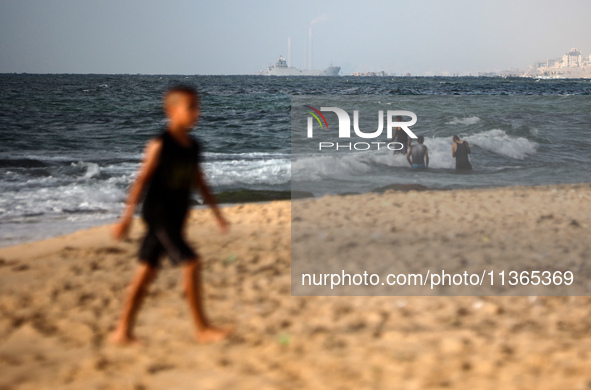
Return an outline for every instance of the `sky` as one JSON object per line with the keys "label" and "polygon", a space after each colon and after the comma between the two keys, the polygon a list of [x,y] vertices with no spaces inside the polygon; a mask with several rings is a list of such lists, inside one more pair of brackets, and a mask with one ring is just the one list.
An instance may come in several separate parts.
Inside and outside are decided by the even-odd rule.
{"label": "sky", "polygon": [[35,73],[222,74],[256,74],[275,62],[280,54],[288,56],[288,38],[291,38],[291,66],[306,69],[308,30],[312,25],[312,64],[314,69],[323,69],[331,64],[341,66],[341,73],[376,71],[399,74],[408,72],[414,75],[467,74],[516,68],[524,70],[536,61],[560,57],[572,47],[578,48],[585,57],[591,55],[591,0],[424,0],[406,1],[384,0],[348,1],[273,1],[91,0],[0,0],[0,73],[22,72]]}

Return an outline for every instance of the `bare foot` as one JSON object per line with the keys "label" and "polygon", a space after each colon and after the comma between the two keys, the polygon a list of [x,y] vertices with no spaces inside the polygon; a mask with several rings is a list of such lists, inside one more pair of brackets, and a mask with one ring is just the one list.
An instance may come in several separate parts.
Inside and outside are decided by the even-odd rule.
{"label": "bare foot", "polygon": [[139,345],[143,344],[137,338],[124,332],[118,331],[116,329],[116,331],[112,333],[109,339],[112,344],[120,346]]}
{"label": "bare foot", "polygon": [[196,338],[199,343],[208,343],[222,340],[228,336],[231,331],[232,330],[226,329],[208,328],[204,328],[197,333]]}

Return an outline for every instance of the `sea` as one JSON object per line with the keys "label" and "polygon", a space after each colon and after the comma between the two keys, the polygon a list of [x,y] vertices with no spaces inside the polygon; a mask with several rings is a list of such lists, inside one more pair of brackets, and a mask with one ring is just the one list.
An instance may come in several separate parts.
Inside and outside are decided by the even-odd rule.
{"label": "sea", "polygon": [[[0,247],[57,236],[87,227],[111,223],[121,214],[129,187],[137,172],[146,142],[164,130],[166,123],[161,106],[163,92],[172,85],[187,84],[197,87],[202,97],[202,115],[192,134],[202,142],[205,151],[202,167],[213,190],[224,203],[238,203],[256,200],[285,199],[291,189],[292,167],[310,174],[297,189],[317,197],[328,194],[368,192],[377,184],[419,184],[430,189],[446,189],[591,182],[591,120],[591,79],[548,80],[521,78],[449,77],[351,77],[181,76],[173,75],[72,75],[2,74],[0,78]],[[430,171],[413,173],[403,155],[394,155],[387,150],[325,155],[292,154],[292,100],[299,96],[369,97],[385,101],[409,97],[430,97],[440,99],[456,114],[447,117],[437,126],[423,125],[420,129],[430,153]],[[473,173],[465,175],[455,174],[451,152],[451,134],[458,134],[471,144]],[[554,120],[536,120],[523,109],[513,110],[509,118],[503,113],[514,97],[535,97],[535,112],[546,112]],[[566,105],[570,110],[553,115],[557,107]],[[195,207],[199,207],[200,197],[195,194]],[[497,108],[491,100],[505,102]],[[366,181],[367,176],[379,179]]]}

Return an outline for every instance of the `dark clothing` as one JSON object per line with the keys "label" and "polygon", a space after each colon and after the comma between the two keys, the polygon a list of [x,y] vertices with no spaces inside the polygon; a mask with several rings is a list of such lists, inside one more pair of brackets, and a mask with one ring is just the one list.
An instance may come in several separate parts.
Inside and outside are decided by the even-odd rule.
{"label": "dark clothing", "polygon": [[200,160],[201,146],[195,139],[191,138],[191,144],[188,148],[181,145],[166,130],[158,137],[163,142],[158,164],[152,177],[143,204],[142,215],[148,226],[148,232],[142,244],[140,251],[140,260],[146,261],[154,266],[158,265],[158,260],[163,250],[167,253],[174,264],[197,257],[193,251],[184,240],[182,236],[182,230],[190,203],[190,196]]}
{"label": "dark clothing", "polygon": [[147,233],[140,247],[139,258],[141,262],[146,262],[153,267],[158,267],[160,263],[160,258],[165,251],[167,253],[172,263],[176,265],[198,257],[191,247],[186,242],[182,236],[182,228],[156,225],[155,226],[149,225]]}
{"label": "dark clothing", "polygon": [[456,170],[472,170],[472,166],[469,160],[468,154],[468,150],[464,141],[461,143],[456,143],[457,147],[456,148],[455,156],[456,160]]}
{"label": "dark clothing", "polygon": [[425,152],[428,148],[423,144],[416,144],[411,146],[411,158],[412,164],[420,164],[425,165]]}
{"label": "dark clothing", "polygon": [[399,129],[396,135],[396,142],[398,142],[402,144],[403,145],[402,149],[394,151],[395,154],[402,154],[406,155],[408,150],[409,137],[407,133],[403,130]]}

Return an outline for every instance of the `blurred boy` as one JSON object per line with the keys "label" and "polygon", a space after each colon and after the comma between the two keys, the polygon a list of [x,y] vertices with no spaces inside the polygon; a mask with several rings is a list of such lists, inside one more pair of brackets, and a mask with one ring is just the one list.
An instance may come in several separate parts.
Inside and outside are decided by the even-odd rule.
{"label": "blurred boy", "polygon": [[126,344],[136,341],[133,332],[134,321],[149,284],[156,275],[161,256],[165,251],[173,265],[182,265],[185,292],[191,313],[197,329],[196,338],[200,343],[219,340],[226,336],[227,331],[214,328],[209,323],[203,311],[199,257],[186,242],[183,236],[183,229],[189,208],[191,187],[197,186],[216,216],[221,231],[225,233],[228,229],[228,224],[219,210],[199,167],[201,148],[199,143],[188,134],[197,122],[200,114],[200,99],[196,90],[190,87],[180,86],[168,90],[164,98],[164,110],[168,120],[167,128],[161,135],[150,141],[147,145],[144,159],[135,183],[131,187],[125,212],[113,229],[114,238],[120,240],[126,236],[132,220],[135,208],[145,192],[142,213],[148,229],[139,251],[139,267],[131,283],[120,320],[111,338],[112,342],[119,344]]}

